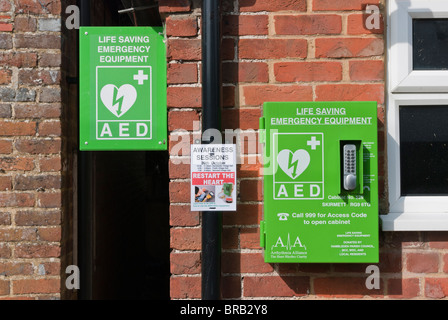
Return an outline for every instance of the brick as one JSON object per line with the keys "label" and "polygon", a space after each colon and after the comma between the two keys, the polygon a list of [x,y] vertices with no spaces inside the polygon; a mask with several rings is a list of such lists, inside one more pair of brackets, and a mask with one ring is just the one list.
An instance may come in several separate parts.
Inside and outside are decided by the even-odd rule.
{"label": "brick", "polygon": [[316,101],[376,101],[380,104],[384,103],[384,84],[326,84],[324,85],[316,85]]}
{"label": "brick", "polygon": [[33,266],[31,263],[17,262],[11,262],[5,261],[7,262],[0,262],[0,275],[3,275],[9,277],[9,276],[20,275],[29,275],[33,274]]}
{"label": "brick", "polygon": [[240,239],[239,244],[241,249],[261,249],[260,244],[260,238],[259,229],[258,227],[256,228],[242,228],[240,231]]}
{"label": "brick", "polygon": [[226,250],[231,249],[239,249],[239,235],[238,237],[239,230],[236,228],[226,228],[222,233],[222,241],[221,239],[222,245],[222,249]]}
{"label": "brick", "polygon": [[34,163],[32,158],[15,156],[17,157],[4,157],[0,158],[0,168],[7,171],[16,171],[18,170],[29,171],[34,169]]}
{"label": "brick", "polygon": [[61,54],[56,53],[52,53],[44,52],[42,53],[40,53],[39,66],[42,67],[60,67],[61,65]]}
{"label": "brick", "polygon": [[35,140],[18,140],[15,144],[16,149],[20,152],[23,152],[33,154],[50,154],[59,153],[61,150],[61,140],[43,140],[37,139]]}
{"label": "brick", "polygon": [[314,291],[317,296],[328,297],[360,298],[365,295],[382,295],[385,287],[380,284],[380,289],[368,289],[365,284],[366,277],[362,276],[363,277],[346,277],[314,278]]}
{"label": "brick", "polygon": [[274,1],[270,0],[256,0],[258,1],[250,0],[239,0],[239,7],[241,12],[249,12],[268,11],[272,12],[289,10],[294,11],[306,11],[306,0],[278,0]]}
{"label": "brick", "polygon": [[315,40],[316,50],[315,58],[339,58],[362,57],[379,56],[384,53],[384,43],[383,39],[377,38],[320,38]]}
{"label": "brick", "polygon": [[180,64],[175,63],[171,63],[167,65],[167,84],[177,84],[198,83],[198,66],[196,63]]}
{"label": "brick", "polygon": [[177,253],[172,252],[170,255],[170,270],[172,274],[197,274],[201,272],[201,257],[199,252]]}
{"label": "brick", "polygon": [[190,192],[189,183],[187,182],[170,182],[169,191],[170,189],[170,202],[173,203],[189,203],[190,201]]}
{"label": "brick", "polygon": [[0,241],[3,242],[8,242],[29,241],[33,241],[37,240],[36,234],[36,230],[34,228],[20,229],[4,228],[0,228]]}
{"label": "brick", "polygon": [[243,92],[244,101],[244,105],[249,106],[261,106],[264,102],[273,101],[313,101],[313,91],[311,86],[297,85],[280,86],[276,85],[247,85],[242,88]]}
{"label": "brick", "polygon": [[53,210],[37,211],[18,211],[15,216],[15,221],[16,225],[21,226],[43,226],[60,225],[61,221],[61,214],[59,210]]}
{"label": "brick", "polygon": [[226,62],[223,63],[222,78],[223,83],[233,83],[256,82],[268,82],[269,80],[268,65],[264,62]]}
{"label": "brick", "polygon": [[222,278],[221,292],[223,300],[224,299],[237,299],[241,298],[241,277],[237,276],[228,276],[224,275]]}
{"label": "brick", "polygon": [[11,223],[11,214],[8,212],[0,212],[0,225],[10,225]]}
{"label": "brick", "polygon": [[[189,156],[190,154],[190,146],[193,142],[193,137],[191,134],[187,134],[174,132],[169,135],[169,147],[168,145],[169,152],[171,156]],[[197,137],[198,139],[201,137]]]}
{"label": "brick", "polygon": [[282,62],[274,64],[274,73],[276,81],[283,82],[295,82],[324,81],[338,81],[342,80],[342,64],[339,62]]}
{"label": "brick", "polygon": [[12,140],[0,140],[0,154],[8,154],[12,152]]}
{"label": "brick", "polygon": [[31,16],[17,16],[14,21],[14,30],[20,32],[35,32],[37,28],[37,19]]}
{"label": "brick", "polygon": [[232,85],[222,86],[222,92],[221,96],[222,106],[224,108],[229,108],[234,107],[238,104],[235,101],[235,94],[236,90],[235,86]]}
{"label": "brick", "polygon": [[171,249],[182,250],[201,250],[201,228],[171,228],[170,247]]}
{"label": "brick", "polygon": [[10,70],[5,69],[1,69],[0,72],[0,84],[7,84],[11,83],[11,81],[12,71]]}
{"label": "brick", "polygon": [[194,111],[170,111],[168,114],[168,129],[169,131],[173,131],[177,129],[181,129],[188,130],[190,131],[194,129],[194,123],[195,121],[199,122],[200,121],[199,117],[199,113],[197,111],[193,110]]}
{"label": "brick", "polygon": [[380,60],[368,60],[364,61],[349,61],[349,73],[351,81],[384,81],[384,61]]}
{"label": "brick", "polygon": [[12,189],[12,177],[8,176],[0,176],[0,191],[7,191]]}
{"label": "brick", "polygon": [[15,256],[18,258],[55,258],[60,256],[60,251],[61,249],[59,245],[46,244],[32,243],[18,243],[15,248]]}
{"label": "brick", "polygon": [[446,278],[425,278],[425,297],[435,299],[444,298],[448,296],[448,279]]}
{"label": "brick", "polygon": [[24,52],[3,52],[1,53],[0,54],[0,63],[4,66],[14,66],[19,68],[34,67],[37,65],[37,55],[36,53]]}
{"label": "brick", "polygon": [[11,250],[9,246],[5,243],[0,243],[0,258],[10,258],[11,256]]}
{"label": "brick", "polygon": [[11,34],[2,33],[4,34],[0,34],[0,49],[12,49],[13,45],[12,36]]}
{"label": "brick", "polygon": [[330,34],[340,34],[342,30],[342,17],[339,15],[310,14],[312,15],[279,15],[274,17],[275,29],[275,33],[279,35],[307,35]]}
{"label": "brick", "polygon": [[167,36],[176,36],[183,37],[192,36],[196,36],[198,31],[198,27],[197,18],[193,16],[169,16],[166,20],[166,32]]}
{"label": "brick", "polygon": [[[443,271],[444,273],[448,273],[448,254],[444,254],[443,257]],[[1,220],[1,214],[0,216],[0,222]]]}
{"label": "brick", "polygon": [[37,197],[37,206],[43,208],[60,208],[62,203],[61,194],[60,192],[53,192],[51,193],[39,193]]}
{"label": "brick", "polygon": [[24,48],[47,49],[61,49],[61,39],[60,35],[52,34],[31,34],[33,35],[25,34],[15,34],[15,44],[16,48]]}
{"label": "brick", "polygon": [[264,261],[263,255],[259,253],[239,253],[227,252],[223,253],[222,262],[222,271],[225,273],[269,273],[274,270],[272,264],[266,264]]}
{"label": "brick", "polygon": [[364,10],[366,5],[370,4],[371,5],[375,4],[379,4],[380,0],[313,0],[313,10],[318,11],[325,10],[323,11],[352,10]]}
{"label": "brick", "polygon": [[191,7],[191,3],[190,0],[159,0],[159,12],[162,13],[182,12],[186,12],[190,11]]}
{"label": "brick", "polygon": [[2,12],[6,12],[11,10],[11,3],[7,0],[0,0],[0,11]]}
{"label": "brick", "polygon": [[9,23],[4,23],[0,22],[0,32],[11,32],[13,29],[13,25]]}
{"label": "brick", "polygon": [[48,158],[44,158],[39,160],[40,173],[41,172],[56,172],[61,171],[62,166],[61,159],[60,157],[52,157]]}
{"label": "brick", "polygon": [[201,99],[202,101],[202,88],[198,87],[167,87],[167,103],[168,107],[183,108],[200,108],[202,104]]}
{"label": "brick", "polygon": [[38,130],[37,128],[38,135],[42,137],[53,136],[61,136],[61,125],[60,121],[45,121],[38,124]]}
{"label": "brick", "polygon": [[189,60],[198,61],[202,59],[201,46],[201,40],[197,39],[169,39],[167,49],[167,60]]}
{"label": "brick", "polygon": [[61,90],[59,87],[55,88],[47,87],[43,87],[41,90],[40,98],[40,102],[49,103],[56,102],[60,102],[61,100]]}
{"label": "brick", "polygon": [[38,0],[40,1],[32,0],[15,0],[15,13],[23,13],[46,14],[54,14],[56,15],[61,13],[61,2],[52,0]]}
{"label": "brick", "polygon": [[448,249],[448,232],[438,232],[434,233],[430,233],[426,235],[426,239],[425,239],[428,243],[430,248],[443,249]]}
{"label": "brick", "polygon": [[36,131],[36,123],[34,122],[20,122],[0,121],[0,136],[30,136],[35,135]]}
{"label": "brick", "polygon": [[53,293],[60,293],[60,279],[25,279],[23,280],[13,280],[13,285],[12,283],[14,294],[31,294],[48,293],[46,294]]}
{"label": "brick", "polygon": [[242,163],[237,165],[237,177],[242,178],[257,177],[262,175],[262,169],[263,167],[262,163]]}
{"label": "brick", "polygon": [[225,15],[222,20],[223,35],[229,35],[233,36],[242,35],[268,35],[268,15]]}
{"label": "brick", "polygon": [[9,295],[10,291],[10,281],[8,280],[0,280],[0,296],[2,296]]}
{"label": "brick", "polygon": [[39,275],[60,275],[61,265],[62,264],[58,261],[54,262],[45,262],[38,265],[38,271]]}
{"label": "brick", "polygon": [[[379,28],[373,28],[366,25],[366,21],[370,16],[370,14],[352,14],[347,17],[347,32],[349,35],[364,34],[383,34],[384,30],[384,23],[383,18],[384,17],[380,16],[379,21],[380,23]],[[369,20],[370,24],[373,22]]]}
{"label": "brick", "polygon": [[12,114],[11,105],[9,104],[0,104],[0,118],[10,118]]}
{"label": "brick", "polygon": [[28,88],[19,88],[16,95],[15,100],[16,101],[21,102],[25,102],[34,101],[36,97],[36,93],[35,91]]}
{"label": "brick", "polygon": [[310,284],[309,283],[309,278],[305,276],[285,276],[281,277],[275,276],[244,276],[243,283],[244,291],[243,293],[244,297],[289,297],[304,296],[308,293]]}
{"label": "brick", "polygon": [[262,181],[260,180],[242,180],[240,183],[240,191],[239,189],[240,196],[240,200],[243,201],[262,201],[263,199]]}
{"label": "brick", "polygon": [[244,59],[269,59],[292,58],[305,58],[307,55],[307,41],[303,39],[241,39],[239,42],[239,58]]}
{"label": "brick", "polygon": [[38,30],[41,31],[46,31],[57,32],[61,31],[61,21],[60,19],[48,18],[50,19],[47,18],[43,19],[39,19],[38,22],[39,27]]}
{"label": "brick", "polygon": [[252,109],[242,108],[240,109],[224,109],[222,112],[222,124],[223,128],[230,129],[239,129],[243,130],[252,129],[258,129],[259,123],[259,119],[262,114],[261,109]]}
{"label": "brick", "polygon": [[234,60],[235,58],[235,40],[232,38],[225,38],[222,40],[221,49],[221,60]]}
{"label": "brick", "polygon": [[169,174],[170,178],[175,179],[186,179],[190,177],[190,165],[187,163],[177,162],[173,162],[173,160],[170,160],[169,167]]}
{"label": "brick", "polygon": [[399,298],[409,299],[417,297],[420,295],[420,282],[418,278],[409,278],[405,279],[400,278],[396,279],[388,279],[387,282],[388,289],[387,290],[387,295],[394,299],[401,299]]}
{"label": "brick", "polygon": [[177,277],[171,277],[170,282],[170,295],[172,299],[197,299],[201,298],[201,277],[183,277],[179,276]]}
{"label": "brick", "polygon": [[408,253],[406,256],[406,260],[407,270],[411,272],[418,273],[433,273],[438,272],[439,262],[439,255],[436,253]]}
{"label": "brick", "polygon": [[179,205],[173,206],[174,205],[170,206],[170,225],[173,226],[197,226],[199,223],[199,212],[193,211],[190,210],[190,206],[188,205]]}
{"label": "brick", "polygon": [[6,194],[0,194],[0,207],[30,207],[34,206],[35,203],[34,194],[28,193],[10,193]]}
{"label": "brick", "polygon": [[262,204],[244,203],[238,203],[237,210],[236,212],[230,212],[226,213],[223,217],[223,224],[227,226],[228,225],[257,225],[261,219],[262,215]]}
{"label": "brick", "polygon": [[14,182],[14,190],[34,190],[53,189],[61,187],[61,177],[58,175],[41,175],[37,176],[21,175],[16,175]]}
{"label": "brick", "polygon": [[19,84],[32,85],[32,86],[43,85],[48,85],[57,84],[61,81],[60,75],[60,71],[56,70],[40,70],[32,69],[30,70],[19,70]]}
{"label": "brick", "polygon": [[61,241],[61,227],[59,226],[57,227],[47,227],[39,228],[38,231],[38,240],[43,241],[53,242],[57,242]]}
{"label": "brick", "polygon": [[47,118],[45,119],[55,118],[59,118],[61,115],[61,103],[49,104],[39,103],[41,104],[18,104],[14,106],[15,116],[18,119],[25,119],[27,118],[36,119]]}

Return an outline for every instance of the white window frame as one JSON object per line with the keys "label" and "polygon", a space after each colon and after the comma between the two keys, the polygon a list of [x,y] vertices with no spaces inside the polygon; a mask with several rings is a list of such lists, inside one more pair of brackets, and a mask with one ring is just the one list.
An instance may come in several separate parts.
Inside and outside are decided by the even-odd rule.
{"label": "white window frame", "polygon": [[448,196],[401,196],[400,159],[399,110],[400,106],[425,105],[448,105],[448,71],[412,71],[412,18],[448,18],[448,0],[389,0],[388,25],[388,70],[387,125],[387,146],[389,213],[381,216],[382,226],[383,231],[437,231],[448,230]]}
{"label": "white window frame", "polygon": [[389,88],[391,93],[410,92],[448,92],[448,85],[442,85],[448,83],[448,71],[426,70],[412,70],[412,19],[417,18],[448,18],[448,2],[445,0],[390,0],[389,12],[388,16],[390,29],[389,29],[390,45],[388,49],[389,57],[390,77]]}

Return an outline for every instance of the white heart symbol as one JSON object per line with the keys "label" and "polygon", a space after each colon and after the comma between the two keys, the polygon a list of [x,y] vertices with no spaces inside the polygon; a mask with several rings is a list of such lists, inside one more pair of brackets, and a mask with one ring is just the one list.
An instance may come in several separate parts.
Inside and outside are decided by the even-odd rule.
{"label": "white heart symbol", "polygon": [[126,113],[134,104],[137,98],[137,93],[135,88],[131,85],[127,84],[123,85],[119,88],[112,84],[108,84],[102,88],[100,95],[103,103],[109,111],[111,111],[115,116],[120,117]]}
{"label": "white heart symbol", "polygon": [[[280,151],[277,158],[278,163],[280,167],[287,175],[293,179],[295,179],[299,176],[306,170],[310,163],[310,157],[309,153],[305,150],[301,149],[297,150],[294,154],[289,149],[285,149]],[[290,162],[290,155],[292,155],[292,158]]]}

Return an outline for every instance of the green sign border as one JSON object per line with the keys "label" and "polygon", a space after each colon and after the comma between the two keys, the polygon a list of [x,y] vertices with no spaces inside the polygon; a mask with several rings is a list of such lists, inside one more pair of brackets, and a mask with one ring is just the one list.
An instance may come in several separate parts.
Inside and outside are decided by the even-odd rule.
{"label": "green sign border", "polygon": [[[260,224],[260,245],[264,250],[265,262],[274,263],[377,263],[379,258],[378,181],[378,153],[377,102],[264,102],[263,116],[260,120],[260,142],[264,144],[264,190],[263,219]],[[352,191],[345,191],[342,186],[342,146],[347,143],[357,145],[358,181],[357,188]],[[343,110],[343,114],[323,114],[322,111],[338,112]],[[321,144],[314,147],[311,143],[313,139]],[[277,183],[284,183],[284,187],[277,188]],[[336,123],[347,123],[340,126]],[[305,164],[300,167],[301,160]]]}
{"label": "green sign border", "polygon": [[[79,31],[80,51],[80,77],[79,81],[80,89],[79,129],[79,147],[81,151],[121,151],[154,150],[167,150],[168,146],[167,135],[167,81],[166,48],[163,27],[81,27]],[[151,109],[151,137],[147,139],[129,139],[101,140],[96,138],[96,101],[97,97],[96,84],[97,67],[147,67],[151,72],[151,100],[147,107]],[[101,63],[99,57],[104,53],[98,53],[97,47],[100,36],[148,36],[150,49],[146,63],[137,62],[121,63]],[[140,53],[118,54],[106,53],[110,55],[141,55]]]}

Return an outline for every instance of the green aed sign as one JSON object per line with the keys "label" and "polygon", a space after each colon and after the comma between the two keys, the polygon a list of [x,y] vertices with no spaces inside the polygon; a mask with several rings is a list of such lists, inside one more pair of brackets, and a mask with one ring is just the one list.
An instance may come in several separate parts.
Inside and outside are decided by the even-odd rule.
{"label": "green aed sign", "polygon": [[166,51],[162,27],[80,27],[80,150],[167,150],[166,74]]}
{"label": "green aed sign", "polygon": [[348,262],[378,263],[378,166],[377,137],[377,102],[268,102],[264,104],[263,116],[260,120],[260,140],[265,143],[264,160],[264,216],[260,226],[260,240],[266,262],[317,263]]}

